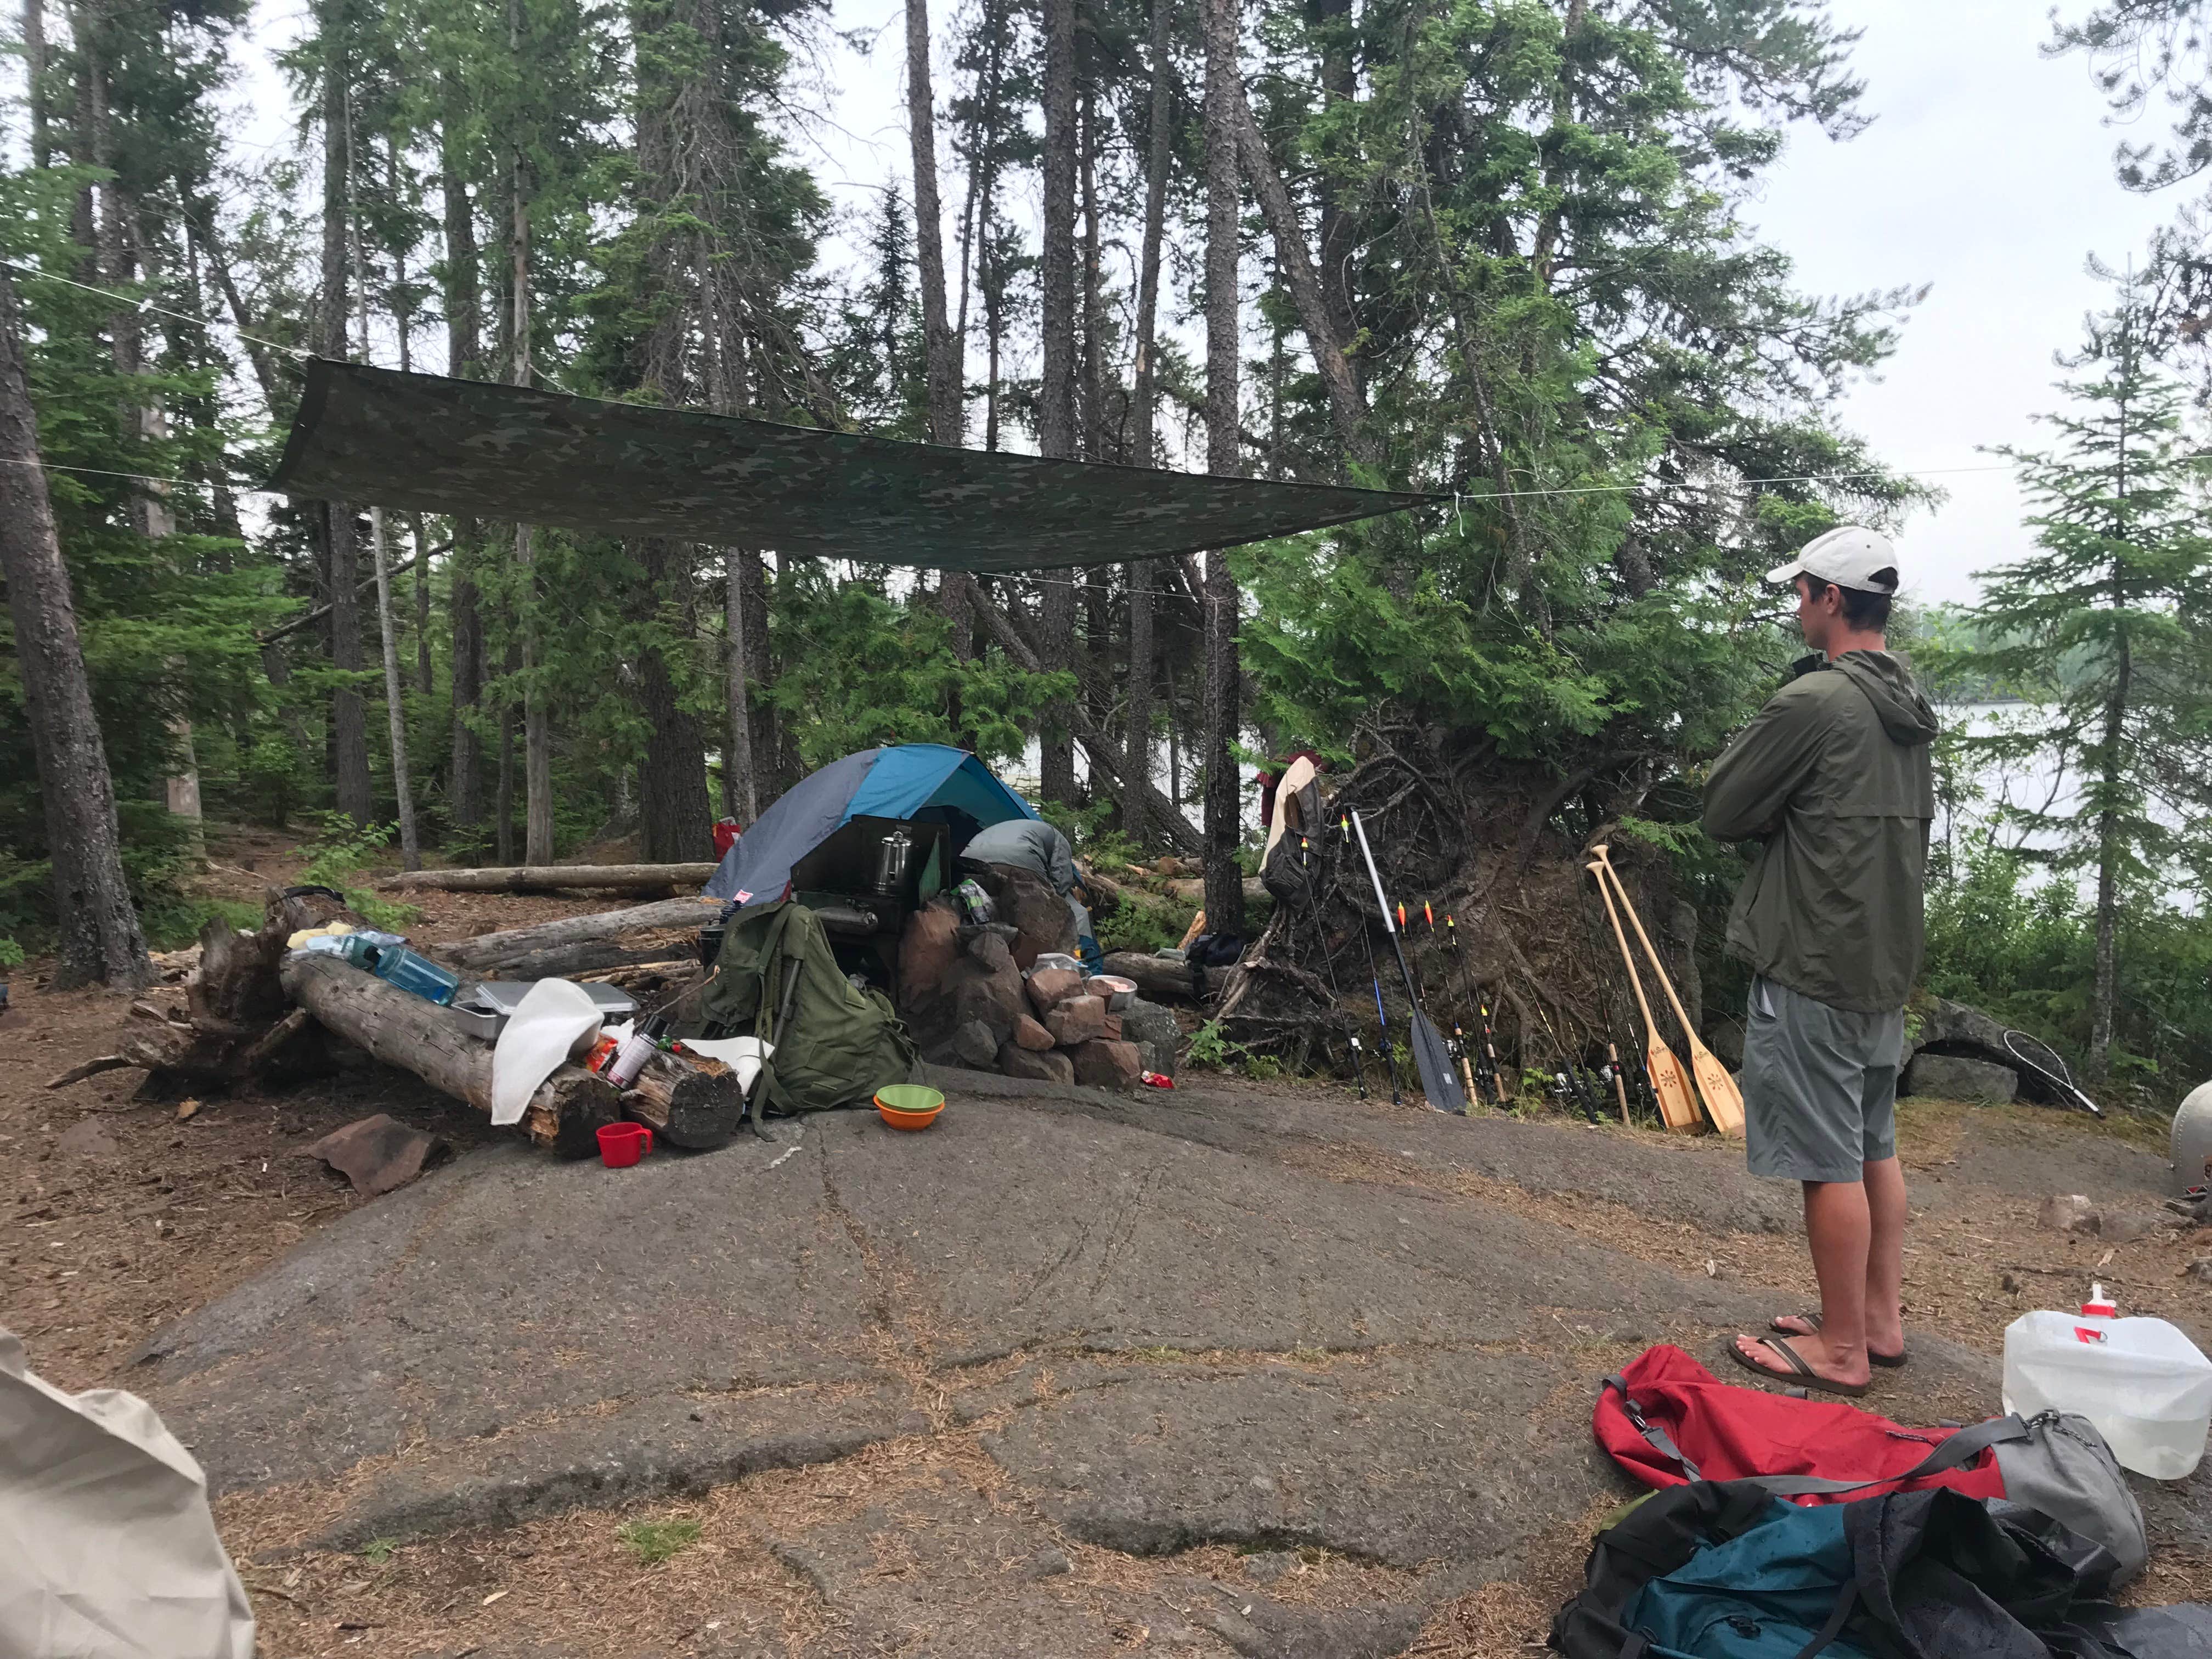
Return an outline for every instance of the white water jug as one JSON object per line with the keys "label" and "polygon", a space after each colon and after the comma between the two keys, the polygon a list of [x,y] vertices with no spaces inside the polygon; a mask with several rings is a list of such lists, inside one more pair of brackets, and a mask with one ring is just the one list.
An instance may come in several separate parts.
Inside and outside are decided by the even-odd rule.
{"label": "white water jug", "polygon": [[2194,1472],[2203,1454],[2212,1419],[2212,1363],[2175,1326],[2154,1317],[2121,1318],[2099,1284],[2077,1314],[2045,1310],[2027,1313],[2007,1328],[2004,1350],[2002,1395],[2005,1410],[2029,1418],[2051,1409],[2083,1415],[2100,1431],[2122,1467],[2156,1480],[2179,1480]]}

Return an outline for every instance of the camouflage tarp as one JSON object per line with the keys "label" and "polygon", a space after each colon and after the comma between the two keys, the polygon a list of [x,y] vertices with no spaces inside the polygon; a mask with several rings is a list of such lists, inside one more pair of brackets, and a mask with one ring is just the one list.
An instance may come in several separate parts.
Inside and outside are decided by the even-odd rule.
{"label": "camouflage tarp", "polygon": [[1145,470],[940,447],[315,359],[273,486],[291,495],[532,523],[590,533],[759,547],[787,555],[992,573],[1115,563],[1243,543],[1377,515],[1434,499],[1425,495]]}

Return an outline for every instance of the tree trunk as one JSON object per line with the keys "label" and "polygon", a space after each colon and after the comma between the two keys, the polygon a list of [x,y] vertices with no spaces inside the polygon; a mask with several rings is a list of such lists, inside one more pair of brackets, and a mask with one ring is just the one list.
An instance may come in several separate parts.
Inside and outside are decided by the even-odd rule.
{"label": "tree trunk", "polygon": [[56,988],[68,988],[91,980],[134,988],[146,983],[151,967],[122,868],[112,785],[92,702],[66,568],[57,535],[37,439],[15,295],[9,275],[0,269],[0,574],[8,588],[16,657],[43,801],[61,939]]}
{"label": "tree trunk", "polygon": [[950,325],[943,247],[942,211],[936,157],[927,0],[906,0],[907,95],[913,177],[915,246],[924,330],[928,433],[931,442],[957,447],[962,436],[961,344]]}
{"label": "tree trunk", "polygon": [[[1346,341],[1338,337],[1309,252],[1304,227],[1251,112],[1241,82],[1226,91],[1226,116],[1232,125],[1233,141],[1270,229],[1280,276],[1293,301],[1326,390],[1335,432],[1347,455],[1358,461],[1373,459],[1373,447],[1367,427],[1365,399],[1346,358]],[[1219,0],[1233,8],[1234,0]]]}
{"label": "tree trunk", "polygon": [[[648,645],[639,653],[640,701],[648,722],[641,790],[642,857],[648,862],[669,862],[704,854],[710,847],[713,813],[707,790],[704,743],[696,716],[681,706],[678,680],[668,659],[669,640]],[[658,610],[665,595],[673,617],[663,617],[663,628],[680,640],[688,636],[690,544],[651,537],[632,544],[643,566],[652,599]]]}
{"label": "tree trunk", "polygon": [[[318,349],[322,356],[342,362],[349,357],[346,94],[351,71],[345,44],[343,8],[334,0],[323,0],[319,22],[323,33],[322,133],[324,149],[321,269],[318,316]],[[349,503],[331,499],[324,512],[330,599],[331,658],[333,668],[348,676],[358,676],[364,666],[361,622],[355,591],[359,579],[356,518]],[[337,810],[364,826],[374,818],[374,797],[368,744],[365,703],[357,684],[350,681],[332,690],[330,715],[334,793]]]}
{"label": "tree trunk", "polygon": [[422,855],[408,763],[404,689],[400,673],[390,580],[387,572],[386,526],[382,507],[370,507],[372,557],[376,580],[377,602],[387,710],[388,733],[404,868],[411,871],[420,869]]}
{"label": "tree trunk", "polygon": [[33,169],[42,171],[52,165],[52,151],[48,118],[46,80],[49,65],[42,0],[24,0],[22,26],[31,164]]}
{"label": "tree trunk", "polygon": [[749,828],[759,815],[754,764],[750,689],[750,655],[744,612],[746,596],[744,563],[752,556],[737,549],[724,549],[726,623],[727,731],[722,770],[722,811]]}
{"label": "tree trunk", "polygon": [[[483,744],[472,722],[489,674],[477,578],[483,548],[475,518],[457,516],[452,520],[453,551],[450,568],[453,722],[447,808],[455,829],[473,830],[483,818]],[[445,258],[441,276],[447,337],[448,374],[455,378],[472,378],[479,368],[482,332],[477,245],[472,208],[461,172],[460,146],[453,133],[460,118],[459,94],[449,72],[441,79],[445,110],[441,131],[441,164]]]}
{"label": "tree trunk", "polygon": [[[1039,276],[1042,358],[1038,420],[1039,452],[1048,457],[1076,456],[1076,259],[1074,230],[1077,177],[1077,99],[1075,52],[1075,0],[1043,0],[1043,224]],[[1070,706],[1057,702],[1045,709],[1040,738],[1040,784],[1045,799],[1066,805],[1076,800]],[[1041,655],[1056,665],[1071,662],[1074,653],[1075,595],[1064,574],[1045,587],[1042,607]]]}
{"label": "tree trunk", "polygon": [[[2098,819],[2098,857],[2091,1039],[2084,1068],[2090,1079],[2101,1082],[2109,1077],[2117,1000],[2117,929],[2120,866],[2124,854],[2118,803],[2124,771],[2123,744],[2132,687],[2133,661],[2130,641],[2124,631],[2120,634],[2115,677],[2105,708],[2100,784],[2105,799]],[[2124,600],[2116,592],[2116,606]]]}
{"label": "tree trunk", "polygon": [[[1241,476],[1238,382],[1240,363],[1239,220],[1237,112],[1244,106],[1238,64],[1238,0],[1204,0],[1206,200],[1206,289],[1207,465],[1214,475]],[[1208,552],[1203,587],[1206,789],[1204,815],[1207,927],[1217,934],[1242,934],[1243,925],[1242,877],[1235,859],[1239,840],[1239,776],[1233,748],[1238,738],[1241,699],[1237,646],[1238,596],[1225,551]]]}
{"label": "tree trunk", "polygon": [[[1157,325],[1166,191],[1170,159],[1170,68],[1169,61],[1171,16],[1170,0],[1152,0],[1149,42],[1151,76],[1146,195],[1140,257],[1131,414],[1131,438],[1125,458],[1134,466],[1157,465]],[[1152,694],[1154,672],[1152,576],[1147,566],[1132,564],[1125,568],[1129,593],[1127,734],[1128,776],[1150,781],[1152,775]],[[1142,845],[1148,833],[1145,814],[1132,815],[1126,831]]]}
{"label": "tree trunk", "polygon": [[[1093,778],[1123,805],[1125,814],[1141,811],[1150,814],[1164,828],[1171,842],[1185,852],[1198,852],[1204,843],[1176,806],[1162,799],[1148,780],[1124,774],[1120,750],[1093,726],[1080,700],[1070,705],[1078,735],[1084,744]],[[1029,673],[1042,672],[1040,657],[1008,617],[986,597],[979,595],[977,611],[1007,654]]]}
{"label": "tree trunk", "polygon": [[[525,861],[532,864],[550,864],[555,855],[555,825],[552,797],[550,725],[545,694],[537,684],[536,595],[532,526],[518,523],[514,534],[514,563],[521,574],[520,649],[524,690]],[[526,159],[519,145],[511,153],[509,245],[512,385],[527,386],[532,383],[530,195],[531,174]],[[508,47],[518,70],[521,68],[521,0],[507,0]]]}

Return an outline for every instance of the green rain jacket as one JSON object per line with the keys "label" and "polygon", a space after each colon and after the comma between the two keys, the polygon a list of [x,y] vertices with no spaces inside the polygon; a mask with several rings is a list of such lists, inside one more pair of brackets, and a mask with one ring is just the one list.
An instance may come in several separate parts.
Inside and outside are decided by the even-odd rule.
{"label": "green rain jacket", "polygon": [[1888,653],[1852,651],[1831,662],[1808,657],[1714,764],[1705,793],[1704,828],[1720,841],[1761,840],[1727,924],[1728,948],[1767,977],[1814,1000],[1844,1010],[1879,1014],[1903,1007],[1917,975],[1924,951],[1923,883],[1934,798],[1929,744],[1939,727],[1903,659]]}

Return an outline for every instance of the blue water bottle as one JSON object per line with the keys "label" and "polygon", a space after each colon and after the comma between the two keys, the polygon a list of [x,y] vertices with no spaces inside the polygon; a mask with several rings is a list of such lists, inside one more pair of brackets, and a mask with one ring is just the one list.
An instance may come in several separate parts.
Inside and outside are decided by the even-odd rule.
{"label": "blue water bottle", "polygon": [[352,963],[399,988],[441,1006],[451,1003],[460,982],[457,975],[393,939],[357,934],[346,937],[343,956]]}

